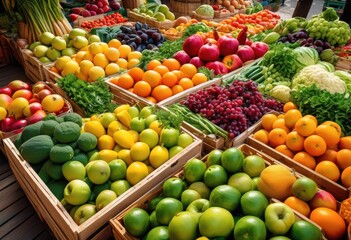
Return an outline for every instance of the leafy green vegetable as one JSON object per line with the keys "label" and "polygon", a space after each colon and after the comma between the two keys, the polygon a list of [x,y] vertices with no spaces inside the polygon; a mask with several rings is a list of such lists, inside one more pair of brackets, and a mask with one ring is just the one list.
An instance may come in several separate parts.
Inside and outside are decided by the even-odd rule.
{"label": "leafy green vegetable", "polygon": [[97,113],[112,112],[117,105],[112,101],[114,96],[109,90],[109,88],[102,78],[99,79],[92,83],[87,82],[77,78],[74,74],[68,74],[68,75],[57,80],[58,86],[63,89],[72,100],[80,107],[84,110],[86,115],[90,116]]}
{"label": "leafy green vegetable", "polygon": [[121,31],[119,26],[114,26],[116,27],[105,27],[95,28],[91,29],[90,34],[94,34],[98,36],[100,36],[99,37],[102,43],[103,42],[108,43],[111,39],[115,39],[118,33],[122,32]]}
{"label": "leafy green vegetable", "polygon": [[339,17],[337,13],[334,8],[330,7],[327,7],[325,10],[318,15],[316,16],[323,18],[328,21],[334,21],[339,19]]}
{"label": "leafy green vegetable", "polygon": [[180,129],[180,127],[183,121],[183,116],[180,115],[163,109],[158,108],[155,112],[156,112],[157,119],[161,122],[162,127],[166,128],[170,128],[170,127],[178,129]]}
{"label": "leafy green vegetable", "polygon": [[336,93],[332,94],[325,90],[321,90],[316,84],[314,84],[307,87],[300,87],[296,90],[292,91],[291,94],[293,102],[296,103],[303,115],[310,114],[317,117],[318,123],[330,120],[335,122],[339,124],[342,130],[345,135],[351,135],[351,99],[349,94]]}
{"label": "leafy green vegetable", "polygon": [[189,26],[184,30],[183,34],[183,38],[190,36],[197,33],[197,32],[201,32],[205,33],[210,31],[213,30],[204,23],[202,22],[198,22],[200,23],[193,24]]}

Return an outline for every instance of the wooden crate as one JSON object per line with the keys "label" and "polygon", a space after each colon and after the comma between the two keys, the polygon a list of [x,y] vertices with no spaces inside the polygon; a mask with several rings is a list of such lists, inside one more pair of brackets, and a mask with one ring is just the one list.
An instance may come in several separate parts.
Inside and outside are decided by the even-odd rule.
{"label": "wooden crate", "polygon": [[[123,225],[123,217],[133,208],[137,207],[141,208],[146,209],[150,200],[154,197],[159,196],[162,192],[162,186],[166,179],[161,179],[154,187],[123,211],[110,220],[110,224],[112,228],[113,235],[116,240],[126,239],[124,240],[136,240],[138,239],[127,232]],[[256,155],[262,157],[265,161],[266,165],[282,164],[274,159],[270,156],[246,144],[243,144],[237,147],[243,152],[245,156]],[[294,211],[296,219],[302,219],[312,223],[318,227],[322,231],[321,227],[316,224],[298,212]],[[183,178],[183,169],[175,172],[168,177],[178,177]],[[202,161],[206,161],[207,155],[202,158]],[[275,199],[271,199],[271,202],[279,202]],[[291,171],[293,170],[289,168]],[[301,176],[296,177],[302,177]]]}
{"label": "wooden crate", "polygon": [[23,67],[24,67],[24,63],[23,54],[22,52],[24,50],[20,48],[16,41],[12,38],[8,39],[8,40],[12,55],[14,59],[18,63]]}
{"label": "wooden crate", "polygon": [[351,60],[349,60],[345,58],[340,57],[335,66],[336,69],[341,70],[350,71],[351,69]]}
{"label": "wooden crate", "polygon": [[164,22],[159,22],[145,17],[141,15],[129,10],[127,13],[128,19],[131,21],[139,22],[143,23],[147,23],[150,27],[153,27],[161,29],[168,29],[172,27],[173,27],[174,21],[168,20],[162,21]]}
{"label": "wooden crate", "polygon": [[145,193],[162,179],[167,178],[171,173],[173,169],[178,170],[191,158],[200,156],[201,147],[202,141],[197,138],[185,129],[181,129],[181,132],[186,132],[194,137],[194,142],[188,146],[181,152],[170,159],[165,163],[151,173],[137,184],[133,186],[120,196],[81,225],[77,225],[61,203],[53,194],[30,165],[22,157],[13,143],[14,138],[8,138],[4,140],[5,150],[9,160],[11,169],[12,169],[16,178],[27,196],[33,205],[41,219],[47,223],[57,239],[80,240],[91,238],[96,239],[107,239],[112,236],[111,229],[106,225],[109,225],[109,220],[127,207]]}
{"label": "wooden crate", "polygon": [[24,68],[26,76],[34,83],[40,81],[45,81],[45,76],[44,69],[43,71],[44,66],[52,64],[53,63],[43,63],[38,60],[39,59],[34,56],[33,57],[33,52],[28,49],[24,49],[23,52]]}
{"label": "wooden crate", "polygon": [[254,132],[262,128],[261,125],[257,125],[255,131],[253,131],[251,135],[247,138],[246,143],[255,148],[269,155],[278,161],[293,169],[297,172],[301,174],[314,180],[320,188],[329,191],[338,201],[342,201],[350,196],[350,189],[346,188],[340,184],[329,179],[311,169],[304,166],[303,164],[299,163],[283,154],[277,151],[273,148],[257,140],[253,136]]}

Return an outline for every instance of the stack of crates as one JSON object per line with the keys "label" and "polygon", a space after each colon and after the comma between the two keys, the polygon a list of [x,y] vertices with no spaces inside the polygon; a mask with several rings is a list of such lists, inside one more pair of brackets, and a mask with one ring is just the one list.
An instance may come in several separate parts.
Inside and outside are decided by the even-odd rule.
{"label": "stack of crates", "polygon": [[339,15],[340,16],[343,12],[346,1],[347,0],[325,0],[324,2],[323,9],[324,10],[328,7],[330,7],[334,8]]}

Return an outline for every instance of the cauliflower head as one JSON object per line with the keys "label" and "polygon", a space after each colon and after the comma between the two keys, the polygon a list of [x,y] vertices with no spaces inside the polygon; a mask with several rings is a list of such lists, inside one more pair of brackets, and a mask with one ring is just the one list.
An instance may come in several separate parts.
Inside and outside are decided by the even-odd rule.
{"label": "cauliflower head", "polygon": [[344,93],[348,90],[345,82],[337,76],[332,73],[328,72],[326,69],[319,65],[311,65],[306,67],[305,67],[295,75],[292,81],[292,88],[293,90],[297,89],[299,85],[309,86],[315,83],[320,89],[325,90],[331,93]]}
{"label": "cauliflower head", "polygon": [[276,85],[270,92],[270,96],[282,102],[287,102],[291,101],[291,95],[290,93],[291,91],[290,87],[289,87],[285,85]]}

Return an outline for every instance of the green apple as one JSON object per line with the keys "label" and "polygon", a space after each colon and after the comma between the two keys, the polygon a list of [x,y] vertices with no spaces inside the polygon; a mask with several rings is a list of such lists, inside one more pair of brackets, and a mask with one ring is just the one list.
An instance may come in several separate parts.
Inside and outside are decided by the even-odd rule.
{"label": "green apple", "polygon": [[178,199],[181,199],[181,195],[184,190],[185,190],[186,186],[185,182],[180,178],[176,177],[170,177],[172,178],[168,178],[163,184],[163,195],[166,197],[170,197]]}
{"label": "green apple", "polygon": [[245,156],[244,155],[241,151],[241,150],[235,147],[230,147],[232,148],[229,148],[224,151],[223,152],[221,156],[221,165],[229,172],[233,173],[238,172],[241,170]]}
{"label": "green apple", "polygon": [[242,195],[240,202],[241,208],[244,214],[246,215],[250,215],[262,218],[264,215],[265,210],[269,203],[268,199],[266,198],[264,194],[258,191],[254,190],[250,191],[249,191]]}
{"label": "green apple", "polygon": [[245,157],[243,161],[242,170],[244,173],[248,174],[251,178],[260,176],[260,174],[266,166],[265,163],[264,159],[257,155],[250,155],[246,157]]}
{"label": "green apple", "polygon": [[121,180],[125,179],[127,166],[125,162],[123,160],[119,159],[114,159],[108,163],[109,166],[111,171],[109,179],[110,180],[114,182],[114,181]]}
{"label": "green apple", "polygon": [[203,182],[193,182],[195,183],[191,183],[189,187],[188,188],[188,189],[192,189],[200,193],[201,197],[207,199],[208,199],[211,191],[209,187]]}
{"label": "green apple", "polygon": [[158,221],[161,225],[168,225],[174,216],[180,212],[183,211],[183,206],[180,200],[170,197],[166,197],[162,199],[161,199],[157,205],[155,210],[156,212],[156,217]]}
{"label": "green apple", "polygon": [[295,215],[293,211],[290,207],[285,204],[281,202],[273,202],[275,203],[270,203],[265,210],[264,216],[265,222],[265,224],[267,228],[272,234],[277,235],[283,235],[287,233],[292,225],[295,221]]}
{"label": "green apple", "polygon": [[168,226],[169,233],[170,239],[195,239],[198,235],[198,222],[199,216],[195,213],[186,211],[182,211],[173,217]]}
{"label": "green apple", "polygon": [[99,194],[96,198],[95,202],[97,211],[101,210],[103,208],[109,204],[110,203],[117,198],[117,194],[113,191],[108,189],[106,190],[104,190],[101,192]]}
{"label": "green apple", "polygon": [[183,205],[184,209],[186,209],[190,203],[197,199],[201,199],[201,195],[196,191],[191,189],[187,189],[183,191],[181,195],[181,201]]}
{"label": "green apple", "polygon": [[210,203],[211,206],[215,206],[220,207],[226,209],[231,212],[232,212],[238,208],[240,204],[240,201],[241,195],[240,191],[233,187],[229,185],[220,185],[216,187],[211,191],[209,199]]}
{"label": "green apple", "polygon": [[153,111],[152,106],[147,106],[143,107],[140,111],[139,116],[145,119],[150,115],[154,112]]}
{"label": "green apple", "polygon": [[123,217],[123,224],[128,233],[135,237],[141,237],[147,233],[149,229],[150,224],[149,215],[146,210],[143,209],[138,207],[134,207],[129,210]]}
{"label": "green apple", "polygon": [[76,54],[76,50],[72,47],[68,47],[62,51],[61,54],[63,56],[71,56],[75,54]]}
{"label": "green apple", "polygon": [[89,43],[87,38],[86,38],[82,36],[76,36],[72,41],[72,46],[77,49],[80,49],[84,47],[88,46]]}
{"label": "green apple", "polygon": [[69,33],[69,37],[71,40],[75,38],[76,36],[80,36],[85,37],[87,36],[87,32],[83,29],[79,28],[73,28]]}
{"label": "green apple", "polygon": [[96,208],[94,204],[83,204],[75,211],[74,216],[73,218],[75,222],[79,225],[86,221],[94,215],[97,213]]}
{"label": "green apple", "polygon": [[170,148],[169,151],[169,158],[171,158],[178,154],[179,153],[185,149],[179,146],[174,146]]}
{"label": "green apple", "polygon": [[38,58],[43,57],[44,57],[46,53],[49,48],[47,46],[43,45],[37,45],[33,50],[33,55]]}
{"label": "green apple", "polygon": [[135,105],[133,106],[132,106],[127,110],[129,114],[131,117],[131,118],[138,117],[139,115],[139,108]]}
{"label": "green apple", "polygon": [[69,34],[67,33],[65,33],[62,37],[66,42],[66,47],[67,45],[70,40]]}
{"label": "green apple", "polygon": [[136,132],[141,133],[145,128],[145,119],[141,117],[135,117],[131,119],[130,124],[130,129],[133,130],[138,131]]}
{"label": "green apple", "polygon": [[322,233],[320,229],[315,225],[312,223],[305,220],[298,220],[293,223],[293,224],[290,229],[288,236],[293,240],[318,240],[323,239]]}
{"label": "green apple", "polygon": [[88,184],[84,181],[79,179],[75,179],[75,180],[70,181],[66,186],[64,190],[64,198],[69,204],[76,205],[80,205],[86,203],[90,197],[91,193],[91,190]]}
{"label": "green apple", "polygon": [[48,48],[48,49],[45,54],[46,57],[50,59],[50,61],[54,61],[58,59],[60,56],[61,58],[61,52],[58,50],[52,47]]}
{"label": "green apple", "polygon": [[239,173],[235,173],[229,177],[228,182],[227,184],[238,189],[241,193],[242,194],[243,194],[254,189],[254,184],[250,176],[247,174],[243,172],[237,172]]}
{"label": "green apple", "polygon": [[222,237],[226,238],[233,233],[234,225],[234,219],[231,213],[227,210],[223,208],[219,207],[211,207],[209,208],[203,212],[199,219],[199,230],[201,235],[207,237],[207,238]]}
{"label": "green apple", "polygon": [[162,145],[167,148],[170,148],[177,145],[178,143],[179,134],[180,134],[178,129],[172,128],[163,128],[160,133],[160,137],[159,144]]}
{"label": "green apple", "polygon": [[192,136],[189,134],[185,132],[184,132],[180,134],[178,138],[178,142],[177,145],[183,148],[185,148],[191,144],[192,144],[194,140]]}
{"label": "green apple", "polygon": [[107,113],[103,113],[98,116],[98,118],[101,123],[105,129],[107,129],[109,124],[112,122],[117,120],[117,118],[115,114],[111,112],[105,112]]}
{"label": "green apple", "polygon": [[220,165],[210,165],[206,170],[204,176],[204,182],[207,186],[211,188],[215,188],[217,186],[224,184],[226,184],[228,180],[228,178],[226,170]]}
{"label": "green apple", "polygon": [[83,180],[85,178],[86,174],[86,170],[84,165],[79,161],[73,160],[74,161],[69,161],[65,162],[62,166],[62,173],[66,180],[70,181],[75,179],[79,179]]}
{"label": "green apple", "polygon": [[210,207],[210,201],[204,198],[200,198],[193,201],[187,206],[186,211],[194,212],[195,213],[199,213],[199,215],[205,211]]}
{"label": "green apple", "polygon": [[67,45],[66,41],[63,37],[59,36],[55,36],[51,42],[51,46],[55,49],[61,51],[65,49],[66,49]]}
{"label": "green apple", "polygon": [[90,44],[94,42],[101,42],[101,40],[99,36],[95,34],[91,34],[88,38],[89,44]]}
{"label": "green apple", "polygon": [[201,160],[197,158],[193,158],[186,162],[186,163],[184,166],[183,175],[184,173],[184,178],[187,182],[191,183],[199,181],[202,181],[207,168],[205,163]]}
{"label": "green apple", "polygon": [[122,195],[125,192],[129,189],[131,188],[131,184],[126,180],[118,180],[116,181],[115,181],[111,184],[110,189],[114,191],[117,195],[118,196]]}
{"label": "green apple", "polygon": [[39,59],[40,62],[45,63],[51,63],[52,61],[52,60],[45,56],[41,57]]}
{"label": "green apple", "polygon": [[151,149],[155,147],[158,143],[159,141],[159,137],[156,131],[152,129],[148,128],[143,130],[142,130],[139,135],[139,139],[140,141],[145,143],[148,144],[149,148]]}
{"label": "green apple", "polygon": [[41,43],[46,45],[48,46],[50,45],[52,40],[54,39],[55,35],[50,32],[44,32],[40,35],[39,39]]}
{"label": "green apple", "polygon": [[151,114],[145,118],[145,123],[147,129],[153,121],[157,120],[157,115],[155,114]]}
{"label": "green apple", "polygon": [[32,52],[36,46],[41,45],[43,44],[39,41],[34,41],[36,42],[31,43],[29,47],[29,48]]}
{"label": "green apple", "polygon": [[87,177],[95,184],[102,184],[106,182],[109,179],[111,170],[107,162],[103,160],[95,160],[90,162],[86,165]]}
{"label": "green apple", "polygon": [[292,188],[293,195],[300,199],[304,201],[309,201],[314,197],[318,190],[318,187],[314,180],[311,179],[307,177],[303,177],[299,178],[293,183]]}
{"label": "green apple", "polygon": [[267,232],[265,224],[261,219],[255,216],[245,216],[241,218],[235,223],[234,232],[234,239],[237,240],[244,240],[248,239],[253,240],[265,240],[266,238]]}

